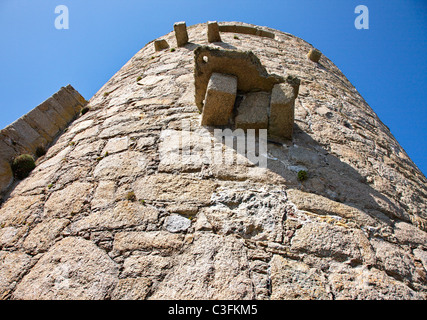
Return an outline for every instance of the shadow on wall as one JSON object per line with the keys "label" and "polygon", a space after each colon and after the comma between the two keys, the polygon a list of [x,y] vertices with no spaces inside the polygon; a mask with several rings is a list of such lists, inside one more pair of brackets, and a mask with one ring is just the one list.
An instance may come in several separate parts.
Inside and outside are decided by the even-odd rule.
{"label": "shadow on wall", "polygon": [[[288,191],[288,198],[297,205],[298,209],[309,211],[323,215],[339,215],[334,206],[339,208],[341,204],[355,209],[349,216],[347,211],[343,217],[363,222],[375,220],[393,227],[394,221],[403,221],[415,224],[422,230],[426,229],[422,218],[408,214],[401,205],[395,202],[376,190],[366,182],[366,178],[353,168],[325,149],[316,141],[296,124],[294,124],[294,135],[292,140],[282,144],[268,140],[267,171],[276,174],[281,177],[281,181]],[[243,152],[238,146],[235,138],[233,148],[236,153],[250,161],[247,155],[247,149]],[[223,138],[219,142],[213,132],[214,128],[207,128],[216,142],[222,143],[225,149],[230,148]],[[317,202],[321,201],[325,198],[329,200],[330,210],[326,209]],[[303,181],[298,180],[298,171],[307,171],[307,178]],[[256,141],[256,150],[259,150],[259,141]]]}

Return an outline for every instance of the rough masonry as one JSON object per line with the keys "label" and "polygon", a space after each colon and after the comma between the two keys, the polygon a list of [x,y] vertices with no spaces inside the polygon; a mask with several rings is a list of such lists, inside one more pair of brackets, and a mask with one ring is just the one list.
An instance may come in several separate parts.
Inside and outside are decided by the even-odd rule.
{"label": "rough masonry", "polygon": [[[0,298],[5,299],[427,299],[427,180],[371,108],[337,67],[324,54],[316,64],[306,56],[314,46],[299,38],[278,30],[236,22],[217,22],[222,42],[209,42],[206,22],[160,37],[176,50],[156,51],[153,42],[146,45],[119,70],[89,101],[89,111],[72,122],[38,161],[30,176],[11,187],[0,208]],[[238,80],[232,118],[240,127],[267,126],[275,112],[278,121],[290,119],[285,113],[291,110],[290,97],[295,97],[292,139],[269,142],[267,151],[260,156],[267,158],[267,168],[260,168],[232,147],[220,143],[221,148],[235,157],[235,162],[218,164],[207,161],[206,150],[216,143],[210,127],[201,125],[205,97],[212,75],[201,76],[203,87],[195,87],[195,75],[205,69],[195,70],[204,52],[209,65],[227,50],[265,68],[262,79],[269,87],[258,91],[245,91],[240,85],[258,81],[260,72],[256,67],[245,71],[251,75],[247,82]],[[298,180],[299,171],[306,171],[306,180]],[[266,101],[272,102],[270,114],[265,112]],[[227,76],[231,73],[222,69],[214,72]]]}

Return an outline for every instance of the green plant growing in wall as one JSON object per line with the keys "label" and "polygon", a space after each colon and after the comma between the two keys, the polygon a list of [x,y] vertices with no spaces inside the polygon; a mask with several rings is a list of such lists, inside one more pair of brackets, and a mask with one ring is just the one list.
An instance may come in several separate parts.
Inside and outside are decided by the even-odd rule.
{"label": "green plant growing in wall", "polygon": [[308,175],[306,171],[304,170],[299,170],[297,176],[298,174],[298,180],[301,181],[305,181],[307,179]]}
{"label": "green plant growing in wall", "polygon": [[46,154],[46,150],[44,146],[38,146],[35,151],[36,156],[39,157],[40,157]]}
{"label": "green plant growing in wall", "polygon": [[140,76],[138,76],[136,80],[137,82],[141,80],[143,78]]}
{"label": "green plant growing in wall", "polygon": [[126,195],[126,200],[134,202],[135,200],[136,202],[136,196],[134,192],[133,191],[129,191]]}
{"label": "green plant growing in wall", "polygon": [[89,110],[91,108],[87,107],[84,107],[83,109],[82,107],[81,114],[82,115],[86,114]]}
{"label": "green plant growing in wall", "polygon": [[36,166],[33,156],[32,156],[28,154],[24,154],[15,158],[12,163],[12,170],[14,174],[15,177],[21,180],[27,177],[30,173]]}

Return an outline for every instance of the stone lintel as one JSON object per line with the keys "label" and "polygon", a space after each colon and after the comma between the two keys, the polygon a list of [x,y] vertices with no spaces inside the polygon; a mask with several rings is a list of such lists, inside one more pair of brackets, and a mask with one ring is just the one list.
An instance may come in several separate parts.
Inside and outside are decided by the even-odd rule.
{"label": "stone lintel", "polygon": [[237,79],[235,76],[213,73],[209,81],[206,92],[204,108],[202,114],[202,125],[220,126],[227,125],[232,114],[237,91]]}

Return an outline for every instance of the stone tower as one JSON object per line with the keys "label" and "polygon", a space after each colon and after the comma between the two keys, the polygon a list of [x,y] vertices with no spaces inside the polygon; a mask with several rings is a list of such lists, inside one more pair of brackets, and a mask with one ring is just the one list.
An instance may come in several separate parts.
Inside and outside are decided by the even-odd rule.
{"label": "stone tower", "polygon": [[[348,80],[330,60],[302,39],[277,30],[240,23],[205,23],[188,27],[182,22],[174,25],[174,31],[146,45],[89,100],[89,111],[77,118],[58,136],[27,178],[15,182],[5,191],[0,213],[0,297],[4,299],[425,299],[427,291],[427,181],[389,131]],[[249,148],[249,132],[255,132],[257,154],[250,155],[245,148],[216,139],[215,130],[242,132]],[[233,162],[212,161],[205,155],[211,147],[233,156]],[[238,59],[225,64],[223,59]],[[240,136],[230,139],[238,142]]]}

